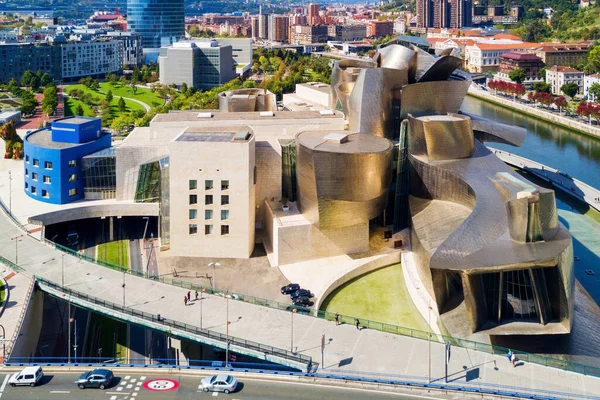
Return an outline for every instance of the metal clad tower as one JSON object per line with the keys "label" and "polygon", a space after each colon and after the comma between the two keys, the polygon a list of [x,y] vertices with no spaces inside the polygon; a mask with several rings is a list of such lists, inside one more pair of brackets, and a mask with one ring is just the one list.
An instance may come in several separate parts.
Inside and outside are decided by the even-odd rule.
{"label": "metal clad tower", "polygon": [[184,0],[127,0],[127,9],[128,31],[137,33],[141,35],[144,49],[157,49],[163,46],[171,44],[184,36]]}

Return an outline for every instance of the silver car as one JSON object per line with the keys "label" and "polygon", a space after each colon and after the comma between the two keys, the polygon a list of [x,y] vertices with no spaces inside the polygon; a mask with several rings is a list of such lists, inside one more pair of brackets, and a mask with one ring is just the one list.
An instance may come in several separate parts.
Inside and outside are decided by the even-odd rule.
{"label": "silver car", "polygon": [[203,391],[207,392],[211,391],[218,392],[223,392],[226,394],[233,392],[237,389],[238,382],[234,376],[223,374],[219,374],[213,376],[204,378],[201,383]]}

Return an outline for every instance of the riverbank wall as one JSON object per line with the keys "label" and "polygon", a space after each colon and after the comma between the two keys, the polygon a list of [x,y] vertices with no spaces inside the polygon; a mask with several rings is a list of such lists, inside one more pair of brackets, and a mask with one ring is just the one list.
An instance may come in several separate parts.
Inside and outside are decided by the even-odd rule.
{"label": "riverbank wall", "polygon": [[600,128],[596,127],[565,117],[553,114],[542,109],[534,107],[521,103],[517,103],[509,99],[494,95],[485,91],[475,88],[472,84],[467,94],[478,99],[489,102],[508,109],[512,111],[532,117],[551,123],[572,131],[597,138],[600,138]]}

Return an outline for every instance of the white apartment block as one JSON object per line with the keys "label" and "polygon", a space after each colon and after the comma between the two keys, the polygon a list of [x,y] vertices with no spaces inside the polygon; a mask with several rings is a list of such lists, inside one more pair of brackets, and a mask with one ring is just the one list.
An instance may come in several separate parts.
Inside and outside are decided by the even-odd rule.
{"label": "white apartment block", "polygon": [[121,71],[123,67],[124,53],[124,46],[122,40],[103,40],[78,43],[66,43],[61,45],[62,74],[62,78],[67,80],[84,76],[101,77],[108,73],[116,73]]}
{"label": "white apartment block", "polygon": [[588,75],[584,76],[584,78],[583,95],[588,98],[588,100],[592,101],[596,101],[600,99],[595,99],[594,96],[589,93],[589,89],[592,85],[596,83],[600,84],[600,74],[594,74],[592,75]]}
{"label": "white apartment block", "polygon": [[475,43],[471,45],[465,46],[465,67],[471,72],[485,73],[486,72],[497,72],[501,55],[508,52],[515,51],[519,52],[526,51],[536,46],[536,44],[511,41],[511,43],[492,44],[488,43]]}
{"label": "white apartment block", "polygon": [[556,65],[546,70],[546,82],[550,85],[552,93],[556,95],[562,94],[561,89],[560,89],[564,84],[572,82],[576,83],[579,88],[579,93],[583,93],[584,81],[584,73],[574,68],[563,66],[556,66]]}

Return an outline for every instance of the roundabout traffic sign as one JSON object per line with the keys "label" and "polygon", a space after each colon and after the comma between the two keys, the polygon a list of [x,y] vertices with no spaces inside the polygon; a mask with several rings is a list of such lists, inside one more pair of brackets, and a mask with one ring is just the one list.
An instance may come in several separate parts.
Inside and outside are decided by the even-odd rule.
{"label": "roundabout traffic sign", "polygon": [[153,391],[162,391],[175,390],[179,386],[179,382],[169,379],[153,379],[145,382],[143,386],[148,390]]}

